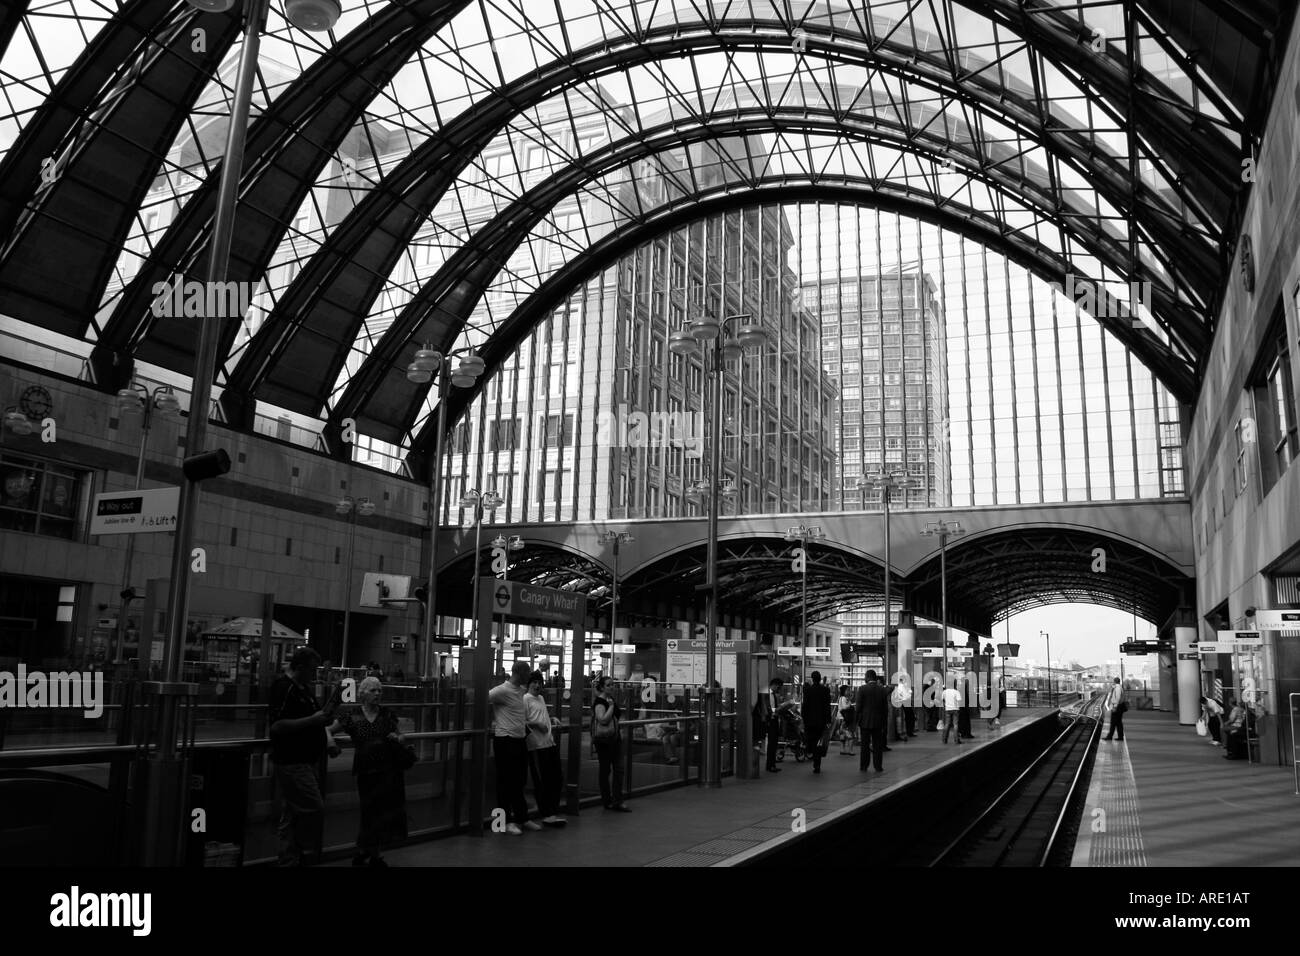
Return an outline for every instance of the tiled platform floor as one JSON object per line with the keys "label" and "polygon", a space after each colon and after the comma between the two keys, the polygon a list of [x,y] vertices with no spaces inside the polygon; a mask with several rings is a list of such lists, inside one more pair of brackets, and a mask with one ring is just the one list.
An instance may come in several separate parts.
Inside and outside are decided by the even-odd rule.
{"label": "tiled platform floor", "polygon": [[1224,760],[1223,751],[1197,735],[1193,727],[1181,726],[1173,713],[1132,711],[1125,715],[1125,741],[1101,741],[1073,866],[1251,867],[1300,865],[1300,797],[1294,793],[1294,778],[1290,768]]}

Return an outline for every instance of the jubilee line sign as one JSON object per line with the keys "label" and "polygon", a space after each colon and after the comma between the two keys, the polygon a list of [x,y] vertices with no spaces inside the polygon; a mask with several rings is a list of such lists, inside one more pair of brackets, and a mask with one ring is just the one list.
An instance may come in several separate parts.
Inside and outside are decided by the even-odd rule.
{"label": "jubilee line sign", "polygon": [[178,486],[122,492],[103,493],[95,496],[90,522],[89,533],[93,535],[135,533],[150,533],[174,531],[176,527],[179,496]]}

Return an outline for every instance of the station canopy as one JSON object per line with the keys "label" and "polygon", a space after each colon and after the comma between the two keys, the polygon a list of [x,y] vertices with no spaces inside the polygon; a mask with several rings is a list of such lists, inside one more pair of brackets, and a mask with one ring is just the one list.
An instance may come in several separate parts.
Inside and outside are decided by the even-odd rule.
{"label": "station canopy", "polygon": [[[1240,219],[1293,5],[1279,0],[1089,0],[892,0],[872,3],[577,0],[349,0],[331,33],[303,33],[286,22],[281,0],[273,0],[261,47],[228,278],[256,286],[247,315],[222,325],[216,387],[227,423],[246,428],[259,404],[319,421],[328,447],[344,418],[375,438],[409,450],[426,433],[436,397],[404,376],[414,348],[476,346],[493,370],[573,288],[649,237],[712,212],[762,203],[823,200],[871,205],[949,228],[993,248],[1050,282],[1072,273],[1112,289],[1150,282],[1149,309],[1103,322],[1183,402],[1196,397],[1225,280],[1232,272]],[[0,21],[0,314],[86,357],[92,380],[111,393],[141,367],[193,374],[194,324],[152,309],[159,283],[204,278],[241,29],[238,12],[201,13],[180,0],[10,0]]]}

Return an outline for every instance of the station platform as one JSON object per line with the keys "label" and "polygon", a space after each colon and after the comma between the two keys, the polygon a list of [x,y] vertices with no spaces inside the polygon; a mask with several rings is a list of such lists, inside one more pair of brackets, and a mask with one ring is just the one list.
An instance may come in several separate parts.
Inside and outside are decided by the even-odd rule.
{"label": "station platform", "polygon": [[1174,713],[1131,710],[1124,718],[1125,740],[1101,741],[1071,866],[1080,867],[1255,867],[1300,865],[1300,797],[1294,793],[1294,777],[1290,768],[1223,759],[1224,750],[1196,734],[1194,727],[1180,725]]}
{"label": "station platform", "polygon": [[[806,824],[854,805],[866,802],[1043,716],[1043,711],[1022,711],[990,732],[984,720],[973,721],[974,740],[943,745],[940,732],[922,732],[907,741],[891,743],[881,772],[859,770],[860,751],[841,757],[838,745],[833,742],[819,774],[813,774],[811,761],[796,762],[789,756],[779,764],[781,772],[749,780],[725,777],[719,790],[690,785],[627,801],[632,813],[617,813],[595,807],[570,817],[566,827],[510,835],[487,832],[481,837],[461,835],[386,851],[383,858],[392,866],[465,867],[526,866],[657,867],[726,865],[730,860],[791,832],[799,809]],[[329,864],[348,867],[348,860]]]}

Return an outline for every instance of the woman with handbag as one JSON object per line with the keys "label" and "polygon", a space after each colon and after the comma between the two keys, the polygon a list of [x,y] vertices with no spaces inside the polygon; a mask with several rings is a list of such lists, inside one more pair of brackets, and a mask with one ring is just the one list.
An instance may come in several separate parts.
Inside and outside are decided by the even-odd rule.
{"label": "woman with handbag", "polygon": [[[407,837],[407,821],[405,803],[404,772],[415,763],[414,749],[405,743],[394,712],[380,705],[383,689],[379,678],[372,676],[364,679],[358,687],[359,706],[337,720],[329,729],[331,733],[342,732],[348,735],[355,749],[353,765],[360,805],[360,827],[352,866],[387,867],[381,855],[382,848]],[[340,749],[334,744],[330,753],[336,756]]]}
{"label": "woman with handbag", "polygon": [[622,783],[623,775],[619,721],[621,710],[613,698],[610,687],[610,678],[603,676],[597,680],[592,708],[591,734],[599,765],[598,774],[603,806],[607,809],[623,812],[631,812],[623,803]]}

